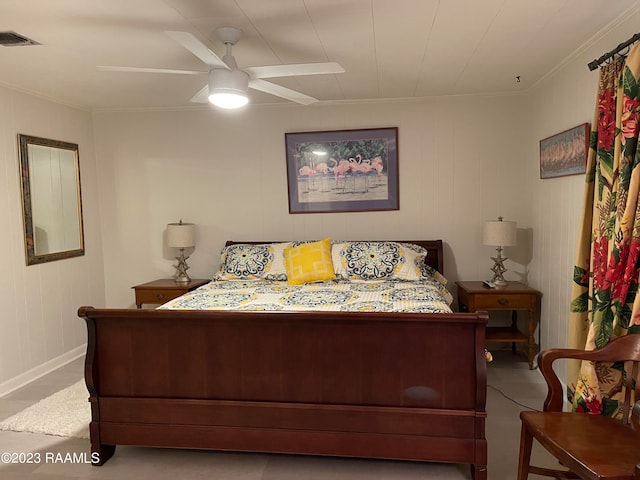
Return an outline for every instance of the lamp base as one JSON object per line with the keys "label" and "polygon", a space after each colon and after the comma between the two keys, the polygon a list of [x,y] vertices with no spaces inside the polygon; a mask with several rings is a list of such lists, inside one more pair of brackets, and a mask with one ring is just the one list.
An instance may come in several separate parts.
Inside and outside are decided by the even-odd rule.
{"label": "lamp base", "polygon": [[176,274],[174,278],[177,284],[186,284],[190,282],[190,278],[187,273],[189,267],[186,262],[189,256],[184,257],[184,248],[180,248],[180,255],[176,259],[178,260],[178,264],[175,266],[176,270]]}
{"label": "lamp base", "polygon": [[491,257],[492,260],[494,260],[494,264],[491,269],[494,273],[493,277],[489,283],[493,285],[496,288],[503,288],[507,286],[508,282],[504,279],[503,275],[507,270],[503,264],[509,257],[502,257],[502,247],[496,247],[497,253],[496,257]]}
{"label": "lamp base", "polygon": [[488,283],[491,287],[492,288],[498,288],[496,289],[503,288],[507,286],[508,286],[508,282],[504,280],[496,279],[494,275],[494,278],[488,282],[485,283]]}

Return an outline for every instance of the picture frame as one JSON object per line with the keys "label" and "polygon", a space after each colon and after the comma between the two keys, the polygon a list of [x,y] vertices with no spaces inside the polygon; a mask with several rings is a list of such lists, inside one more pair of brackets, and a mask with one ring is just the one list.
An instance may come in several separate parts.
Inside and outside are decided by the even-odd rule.
{"label": "picture frame", "polygon": [[585,174],[586,168],[586,164],[589,147],[590,124],[585,123],[546,138],[540,141],[540,178],[545,179],[571,175]]}
{"label": "picture frame", "polygon": [[397,127],[363,129],[285,133],[289,210],[290,214],[305,213],[353,212],[399,210],[399,199]]}

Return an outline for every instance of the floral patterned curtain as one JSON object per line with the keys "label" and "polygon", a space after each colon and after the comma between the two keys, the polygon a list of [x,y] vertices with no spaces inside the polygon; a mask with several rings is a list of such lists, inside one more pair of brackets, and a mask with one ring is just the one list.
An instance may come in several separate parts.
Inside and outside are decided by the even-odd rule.
{"label": "floral patterned curtain", "polygon": [[[640,43],[630,49],[626,61],[616,60],[600,68],[600,77],[596,109],[592,125],[585,183],[583,223],[577,251],[569,328],[569,347],[592,349],[602,347],[613,338],[630,333],[640,333],[640,295],[636,295],[638,289],[640,242],[640,153],[638,149],[638,137],[640,114]],[[568,369],[568,395],[575,410],[612,416],[617,414],[623,368],[622,364],[596,365],[585,362],[569,364]]]}

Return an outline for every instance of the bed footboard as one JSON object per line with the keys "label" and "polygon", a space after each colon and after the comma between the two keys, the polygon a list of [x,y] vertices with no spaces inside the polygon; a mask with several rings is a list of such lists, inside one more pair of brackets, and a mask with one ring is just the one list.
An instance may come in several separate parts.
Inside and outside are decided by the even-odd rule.
{"label": "bed footboard", "polygon": [[87,322],[88,340],[85,373],[92,410],[90,432],[92,453],[99,453],[101,465],[114,453],[115,445],[133,445],[346,456],[463,463],[470,463],[476,479],[486,479],[487,448],[485,436],[486,366],[484,351],[487,314],[430,314],[314,312],[239,312],[101,309],[81,307],[78,314]]}

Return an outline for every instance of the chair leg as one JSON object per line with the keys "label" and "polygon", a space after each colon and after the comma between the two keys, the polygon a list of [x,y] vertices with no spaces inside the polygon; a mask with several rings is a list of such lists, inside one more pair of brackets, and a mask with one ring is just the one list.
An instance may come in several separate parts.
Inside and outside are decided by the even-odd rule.
{"label": "chair leg", "polygon": [[521,432],[518,467],[517,480],[527,480],[528,478],[533,438],[532,434],[529,432],[524,423],[522,423]]}

